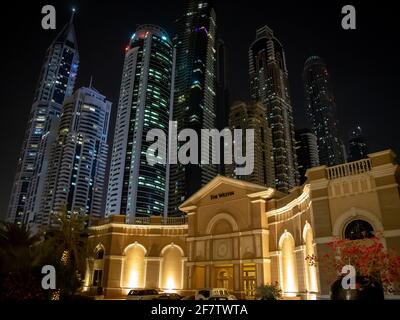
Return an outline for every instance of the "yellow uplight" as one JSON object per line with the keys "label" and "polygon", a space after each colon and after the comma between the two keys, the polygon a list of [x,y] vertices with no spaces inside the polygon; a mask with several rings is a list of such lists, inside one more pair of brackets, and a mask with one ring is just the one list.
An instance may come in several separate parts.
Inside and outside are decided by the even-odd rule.
{"label": "yellow uplight", "polygon": [[138,272],[136,270],[132,270],[130,273],[129,282],[129,287],[132,288],[137,288],[139,285]]}
{"label": "yellow uplight", "polygon": [[166,289],[175,289],[176,287],[176,285],[172,276],[169,276],[167,280],[166,287]]}

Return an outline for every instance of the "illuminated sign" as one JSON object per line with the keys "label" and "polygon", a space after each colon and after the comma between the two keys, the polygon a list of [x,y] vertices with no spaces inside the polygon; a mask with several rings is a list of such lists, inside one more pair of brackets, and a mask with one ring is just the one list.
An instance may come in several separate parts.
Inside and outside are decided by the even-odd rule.
{"label": "illuminated sign", "polygon": [[233,190],[232,192],[220,193],[216,195],[211,195],[210,198],[211,200],[215,200],[217,199],[229,197],[234,195],[234,194]]}

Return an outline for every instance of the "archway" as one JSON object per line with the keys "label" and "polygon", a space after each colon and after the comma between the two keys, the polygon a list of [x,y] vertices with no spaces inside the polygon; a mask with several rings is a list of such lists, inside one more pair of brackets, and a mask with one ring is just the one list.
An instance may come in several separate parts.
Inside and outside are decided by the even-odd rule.
{"label": "archway", "polygon": [[[313,265],[309,259],[306,261],[306,272],[307,288],[307,292],[318,292],[317,267]],[[315,257],[315,253],[313,241],[313,233],[311,225],[307,222],[303,230],[303,238],[305,246],[305,257]]]}
{"label": "archway", "polygon": [[94,250],[93,255],[94,258],[93,263],[93,268],[92,281],[91,285],[94,287],[102,287],[103,283],[104,256],[105,251],[103,246],[104,245],[98,244]]}
{"label": "archway", "polygon": [[223,213],[219,213],[211,219],[207,226],[206,230],[206,234],[211,234],[213,231],[215,224],[221,220],[225,221],[230,224],[230,229],[234,232],[238,231],[239,229],[238,225],[235,219],[229,214]]}
{"label": "archway", "polygon": [[161,252],[162,259],[161,262],[160,283],[160,287],[164,289],[183,289],[183,260],[184,252],[178,245],[172,244],[165,247]]}
{"label": "archway", "polygon": [[95,248],[94,253],[94,258],[97,260],[102,260],[104,257],[104,247],[101,245],[99,245]]}
{"label": "archway", "polygon": [[370,223],[364,220],[358,219],[349,222],[344,229],[344,238],[350,240],[358,240],[372,238],[374,235],[374,230]]}
{"label": "archway", "polygon": [[279,242],[279,246],[281,251],[281,283],[282,289],[285,294],[295,293],[298,291],[297,274],[296,261],[294,249],[295,249],[295,244],[293,236],[289,232],[285,231],[281,238]]}
{"label": "archway", "polygon": [[135,243],[128,246],[124,251],[123,273],[122,282],[122,287],[127,288],[145,288],[145,283],[146,270],[145,261],[146,250],[141,244]]}
{"label": "archway", "polygon": [[358,208],[352,207],[352,208],[340,215],[336,220],[333,225],[332,234],[337,237],[344,237],[344,231],[346,226],[353,220],[363,220],[368,222],[373,228],[375,234],[382,233],[384,229],[382,224],[379,218],[374,214],[368,211]]}
{"label": "archway", "polygon": [[229,278],[228,274],[226,270],[221,270],[218,272],[217,279],[217,287],[220,288],[230,289],[229,286]]}

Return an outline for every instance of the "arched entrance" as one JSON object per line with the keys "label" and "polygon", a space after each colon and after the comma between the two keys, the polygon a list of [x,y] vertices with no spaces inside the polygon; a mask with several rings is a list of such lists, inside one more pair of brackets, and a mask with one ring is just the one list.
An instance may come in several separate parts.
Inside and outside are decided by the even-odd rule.
{"label": "arched entrance", "polygon": [[183,250],[178,246],[172,244],[167,246],[163,249],[161,253],[162,257],[161,265],[160,280],[160,288],[171,290],[174,289],[183,289]]}
{"label": "arched entrance", "polygon": [[217,284],[218,288],[222,288],[229,289],[229,278],[228,274],[226,270],[220,270],[217,277]]}
{"label": "arched entrance", "polygon": [[294,248],[295,250],[295,244],[293,236],[289,232],[285,231],[285,232],[281,237],[279,244],[281,252],[281,286],[284,294],[292,294],[298,292],[297,269]]}
{"label": "arched entrance", "polygon": [[[307,292],[318,292],[317,267],[314,265],[310,262],[315,259],[306,259],[306,278]],[[305,245],[305,256],[311,258],[315,257],[315,253],[313,241],[313,232],[310,224],[306,222],[303,232],[303,238]]]}
{"label": "arched entrance", "polygon": [[146,250],[141,244],[135,243],[130,245],[125,249],[124,254],[123,270],[122,283],[122,288],[145,288],[145,283],[146,270],[145,261]]}

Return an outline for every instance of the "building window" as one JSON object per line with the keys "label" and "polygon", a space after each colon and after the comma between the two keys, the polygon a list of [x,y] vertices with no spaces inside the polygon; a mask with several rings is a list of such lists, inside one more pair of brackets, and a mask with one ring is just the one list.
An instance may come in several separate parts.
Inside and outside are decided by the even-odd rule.
{"label": "building window", "polygon": [[374,236],[374,231],[372,226],[367,222],[363,220],[353,220],[346,226],[344,234],[346,240],[347,239],[352,240],[356,240],[370,238]]}
{"label": "building window", "polygon": [[103,259],[104,255],[104,249],[100,248],[100,249],[96,251],[95,258],[96,259],[100,260]]}
{"label": "building window", "polygon": [[94,270],[93,281],[93,286],[97,287],[101,287],[102,285],[102,272],[104,271],[100,270]]}

